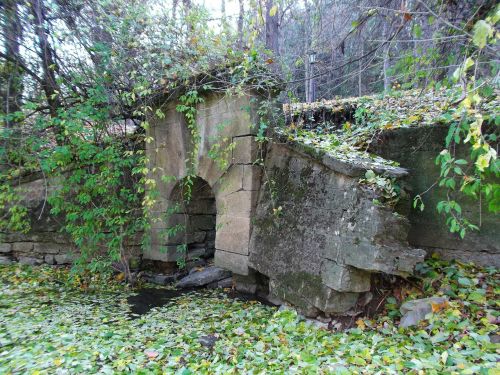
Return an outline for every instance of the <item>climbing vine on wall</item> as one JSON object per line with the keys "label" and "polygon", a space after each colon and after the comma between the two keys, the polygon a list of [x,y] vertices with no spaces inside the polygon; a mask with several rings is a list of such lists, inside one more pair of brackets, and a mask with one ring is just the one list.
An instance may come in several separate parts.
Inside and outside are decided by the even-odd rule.
{"label": "climbing vine on wall", "polygon": [[[453,74],[454,83],[460,83],[459,98],[454,100],[448,111],[441,116],[440,120],[450,125],[445,141],[445,147],[436,158],[436,163],[440,168],[440,177],[437,185],[446,190],[446,199],[439,202],[436,209],[446,217],[446,223],[451,233],[458,233],[461,238],[465,237],[467,231],[480,229],[482,218],[482,208],[484,204],[491,213],[500,213],[500,185],[497,180],[500,175],[500,163],[497,158],[499,116],[497,108],[490,108],[489,103],[492,97],[497,96],[496,83],[478,76],[479,67],[483,50],[494,46],[500,37],[494,27],[500,19],[500,5],[492,15],[476,23],[473,29],[472,41],[475,48]],[[474,221],[464,212],[458,200],[461,195],[478,201],[479,209],[479,218]],[[421,195],[417,195],[413,205],[423,210],[424,206]],[[467,151],[466,158],[458,158],[457,151],[462,145]]]}

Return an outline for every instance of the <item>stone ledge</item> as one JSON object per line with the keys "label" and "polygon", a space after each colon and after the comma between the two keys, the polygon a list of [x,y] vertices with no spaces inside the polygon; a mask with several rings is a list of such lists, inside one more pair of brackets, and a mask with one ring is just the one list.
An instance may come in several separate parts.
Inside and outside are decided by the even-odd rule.
{"label": "stone ledge", "polygon": [[355,158],[351,161],[343,160],[329,154],[324,151],[308,145],[303,144],[299,142],[290,140],[285,135],[278,135],[278,141],[280,141],[282,146],[289,148],[303,156],[313,159],[320,163],[321,163],[333,171],[339,173],[352,177],[363,177],[367,170],[373,170],[375,173],[384,175],[389,177],[400,178],[407,176],[410,173],[404,168],[381,164],[367,158]]}
{"label": "stone ledge", "polygon": [[390,246],[376,245],[365,243],[360,243],[347,251],[343,251],[339,258],[346,264],[364,270],[374,272],[383,272],[396,275],[407,276],[412,273],[416,264],[422,262],[426,254],[425,250],[400,246]]}

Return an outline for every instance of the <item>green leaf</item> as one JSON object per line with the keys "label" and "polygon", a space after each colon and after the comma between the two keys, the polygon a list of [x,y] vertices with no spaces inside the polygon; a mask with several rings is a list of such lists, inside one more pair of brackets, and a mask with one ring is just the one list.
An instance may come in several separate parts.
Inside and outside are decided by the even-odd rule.
{"label": "green leaf", "polygon": [[415,24],[413,27],[413,31],[414,35],[416,38],[420,38],[422,35],[422,29],[420,25],[419,24]]}
{"label": "green leaf", "polygon": [[487,22],[484,20],[480,20],[475,24],[473,32],[473,43],[478,47],[481,49],[485,47],[487,43],[488,37],[491,37],[493,34],[493,29],[491,25]]}
{"label": "green leaf", "polygon": [[272,18],[273,17],[276,15],[278,8],[278,7],[279,6],[275,5],[270,9],[269,14]]}

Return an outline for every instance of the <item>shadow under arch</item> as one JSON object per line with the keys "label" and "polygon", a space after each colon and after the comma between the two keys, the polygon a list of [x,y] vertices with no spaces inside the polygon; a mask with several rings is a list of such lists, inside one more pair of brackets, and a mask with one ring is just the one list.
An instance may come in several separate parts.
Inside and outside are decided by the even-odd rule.
{"label": "shadow under arch", "polygon": [[169,199],[172,213],[169,219],[172,234],[168,240],[169,245],[173,246],[177,246],[178,261],[183,261],[193,260],[199,258],[210,258],[214,256],[215,251],[216,219],[217,212],[215,195],[207,181],[199,177],[194,177],[188,176],[177,182],[170,195]]}

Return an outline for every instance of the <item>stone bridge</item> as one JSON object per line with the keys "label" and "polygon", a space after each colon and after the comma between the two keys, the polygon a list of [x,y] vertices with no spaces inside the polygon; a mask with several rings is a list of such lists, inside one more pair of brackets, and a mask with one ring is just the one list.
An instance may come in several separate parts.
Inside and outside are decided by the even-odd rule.
{"label": "stone bridge", "polygon": [[[355,305],[360,293],[369,291],[372,271],[406,276],[412,272],[414,265],[423,259],[425,251],[407,246],[408,220],[390,209],[373,204],[376,193],[358,182],[368,168],[393,177],[404,177],[407,173],[405,169],[376,165],[366,160],[344,162],[325,155],[319,157],[310,154],[299,144],[275,141],[264,145],[256,141],[258,119],[256,113],[257,99],[251,96],[233,97],[209,94],[197,108],[196,121],[199,130],[197,146],[182,114],[176,111],[176,101],[164,103],[160,108],[166,117],[150,119],[150,136],[154,140],[145,147],[154,170],[153,176],[159,188],[159,202],[155,209],[156,220],[153,225],[151,247],[143,256],[147,259],[170,262],[186,255],[188,259],[215,254],[215,265],[233,271],[237,289],[253,292],[264,279],[272,296],[292,303],[308,315],[345,312]],[[168,176],[169,183],[161,182]],[[190,197],[185,199],[187,189]]]}
{"label": "stone bridge", "polygon": [[[378,193],[360,180],[368,169],[398,180],[408,193],[424,191],[437,178],[439,171],[434,165],[434,159],[441,149],[448,129],[437,125],[385,131],[373,147],[374,152],[389,159],[398,161],[407,169],[376,163],[369,159],[342,160],[303,144],[273,136],[273,141],[265,143],[255,141],[260,120],[257,115],[258,96],[230,96],[209,92],[196,107],[197,130],[190,129],[183,115],[176,110],[176,99],[159,104],[151,113],[160,109],[164,116],[151,116],[146,152],[150,162],[151,178],[156,182],[158,201],[152,212],[151,247],[142,254],[143,259],[166,263],[214,256],[216,265],[232,271],[236,289],[249,292],[263,292],[275,299],[290,302],[306,315],[343,313],[353,308],[363,294],[370,290],[374,275],[382,273],[405,276],[412,273],[416,263],[423,260],[425,250],[438,253],[446,258],[474,261],[479,264],[499,266],[500,241],[496,215],[484,215],[481,232],[469,234],[463,241],[451,234],[431,206],[423,212],[410,209],[410,199],[402,199],[395,210],[377,203],[380,199]],[[42,215],[46,190],[42,177],[33,176],[22,185],[28,193],[27,202],[35,219],[30,234],[6,233],[0,246],[0,262],[13,259],[30,264],[65,264],[71,262],[69,239],[58,232],[60,223],[48,215]],[[464,210],[478,210],[474,204],[460,202]],[[433,192],[432,200],[441,199],[438,192]]]}

